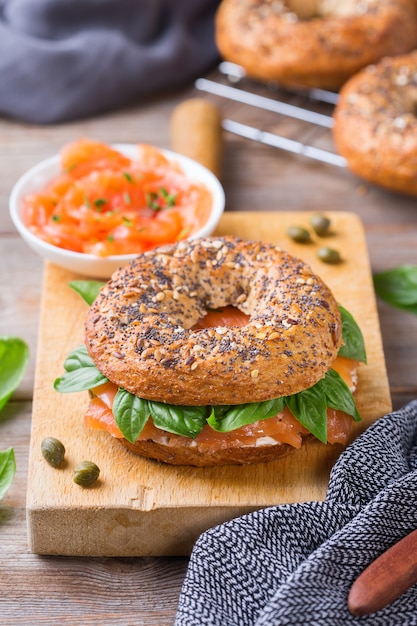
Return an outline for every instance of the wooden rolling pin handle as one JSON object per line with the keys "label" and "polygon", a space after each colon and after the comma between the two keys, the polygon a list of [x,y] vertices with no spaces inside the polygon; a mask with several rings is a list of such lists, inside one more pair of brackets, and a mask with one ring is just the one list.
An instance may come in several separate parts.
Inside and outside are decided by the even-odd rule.
{"label": "wooden rolling pin handle", "polygon": [[192,98],[181,103],[175,108],[171,116],[170,123],[171,146],[174,151],[198,161],[218,177],[220,177],[222,151],[222,123],[221,116],[217,108],[211,103],[201,98]]}
{"label": "wooden rolling pin handle", "polygon": [[417,582],[417,529],[391,547],[366,568],[353,584],[348,597],[348,607],[351,613],[356,616],[363,616],[380,610],[398,598]]}

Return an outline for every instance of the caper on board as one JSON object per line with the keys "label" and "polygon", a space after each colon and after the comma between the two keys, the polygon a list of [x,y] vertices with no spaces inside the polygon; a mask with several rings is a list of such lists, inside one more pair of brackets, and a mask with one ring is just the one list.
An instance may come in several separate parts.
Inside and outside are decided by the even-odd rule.
{"label": "caper on board", "polygon": [[315,214],[310,218],[310,223],[313,229],[318,236],[324,236],[328,234],[331,222],[329,218],[321,214]]}
{"label": "caper on board", "polygon": [[53,437],[46,437],[41,444],[41,451],[43,456],[48,463],[52,466],[56,468],[60,467],[64,460],[65,452],[65,448],[61,441]]}
{"label": "caper on board", "polygon": [[340,262],[341,258],[340,253],[336,250],[332,248],[328,247],[322,247],[317,251],[317,255],[320,260],[326,263],[332,264],[336,264]]}
{"label": "caper on board", "polygon": [[287,229],[287,235],[293,240],[299,243],[306,243],[310,242],[310,235],[309,231],[305,228],[300,226],[295,225],[291,226]]}
{"label": "caper on board", "polygon": [[82,461],[74,470],[74,482],[82,487],[86,487],[91,485],[98,479],[100,472],[99,467],[94,463],[90,461]]}

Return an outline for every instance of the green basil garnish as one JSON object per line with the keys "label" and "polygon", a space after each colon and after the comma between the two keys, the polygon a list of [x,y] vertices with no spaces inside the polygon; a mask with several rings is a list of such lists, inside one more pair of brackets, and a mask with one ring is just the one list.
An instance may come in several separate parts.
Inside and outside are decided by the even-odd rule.
{"label": "green basil garnish", "polygon": [[323,385],[326,398],[327,406],[333,409],[342,411],[353,417],[354,421],[361,421],[361,417],[358,411],[352,394],[348,386],[342,378],[336,371],[331,369],[327,372],[323,381]]}
{"label": "green basil garnish", "polygon": [[366,363],[366,352],[362,333],[358,325],[352,315],[343,307],[339,305],[339,309],[342,317],[342,335],[344,344],[340,349],[338,354],[341,356]]}
{"label": "green basil garnish", "polygon": [[172,405],[143,399],[119,388],[114,400],[112,408],[116,423],[124,437],[133,444],[138,438],[150,416],[152,416],[155,427],[171,433],[188,437],[193,439],[198,435],[206,423],[207,407],[196,407]]}
{"label": "green basil garnish", "polygon": [[207,411],[207,407],[195,406],[181,406],[166,404],[154,401],[149,401],[149,407],[155,427],[165,430],[174,434],[182,435],[187,437],[194,438],[198,435],[206,423]]}
{"label": "green basil garnish", "polygon": [[320,381],[308,389],[290,396],[285,397],[285,403],[291,412],[298,421],[318,439],[324,443],[327,443],[327,403],[322,381]]}
{"label": "green basil garnish", "polygon": [[119,388],[114,399],[112,408],[115,420],[120,430],[125,438],[132,443],[134,443],[142,431],[146,423],[150,416],[149,405],[148,401],[140,398],[120,388]]}
{"label": "green basil garnish", "polygon": [[417,265],[403,265],[386,271],[374,274],[373,279],[375,290],[378,296],[392,306],[409,312],[417,315]]}
{"label": "green basil garnish", "polygon": [[108,380],[98,369],[94,364],[84,344],[70,353],[64,363],[65,374],[54,381],[54,387],[57,392],[66,393],[84,391],[91,389],[107,382]]}
{"label": "green basil garnish", "polygon": [[68,284],[75,292],[79,294],[88,305],[91,306],[95,300],[98,295],[101,288],[105,283],[101,281],[85,280],[75,280],[77,281],[72,281]]}
{"label": "green basil garnish", "polygon": [[29,350],[27,344],[21,339],[17,337],[0,337],[0,410],[4,407],[23,378],[27,365],[29,357]]}
{"label": "green basil garnish", "polygon": [[267,419],[276,415],[284,409],[284,398],[280,397],[272,400],[262,402],[237,405],[224,407],[220,406],[213,406],[209,417],[207,420],[208,424],[215,430],[219,432],[228,432],[263,419]]}
{"label": "green basil garnish", "polygon": [[9,448],[3,451],[0,451],[0,501],[4,496],[12,483],[16,470],[16,465],[14,452],[13,448]]}

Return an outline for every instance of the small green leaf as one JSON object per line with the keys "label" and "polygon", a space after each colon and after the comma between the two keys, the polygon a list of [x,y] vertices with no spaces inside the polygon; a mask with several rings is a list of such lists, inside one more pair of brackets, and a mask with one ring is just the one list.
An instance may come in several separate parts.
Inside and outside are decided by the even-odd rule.
{"label": "small green leaf", "polygon": [[334,370],[328,370],[323,381],[323,386],[326,397],[327,406],[336,410],[339,410],[352,416],[355,421],[361,421],[361,417],[357,409],[354,398],[348,386],[339,374]]}
{"label": "small green leaf", "polygon": [[85,391],[106,383],[108,379],[102,374],[94,364],[84,344],[70,353],[64,363],[65,374],[54,381],[54,389],[61,393],[67,393]]}
{"label": "small green leaf", "polygon": [[339,306],[342,319],[342,336],[344,341],[344,345],[340,349],[338,354],[341,356],[366,363],[366,353],[363,335],[358,325],[352,315],[343,307]]}
{"label": "small green leaf", "polygon": [[417,315],[417,265],[408,265],[406,264],[386,271],[374,274],[373,279],[375,290],[378,296],[393,307],[401,309]]}
{"label": "small green leaf", "polygon": [[174,434],[182,435],[187,437],[194,438],[198,435],[206,423],[207,407],[191,406],[177,406],[153,401],[149,401],[149,409],[156,427]]}
{"label": "small green leaf", "polygon": [[123,389],[119,388],[114,399],[113,406],[113,413],[117,424],[124,437],[130,442],[134,443],[142,431],[150,415],[150,410],[148,401],[140,398],[128,392]]}
{"label": "small green leaf", "polygon": [[24,375],[27,365],[29,357],[29,349],[26,343],[21,339],[17,337],[0,337],[0,410],[4,407],[12,395],[13,391],[18,387]]}
{"label": "small green leaf", "polygon": [[223,407],[213,407],[211,414],[207,421],[212,428],[219,432],[228,432],[252,423],[275,416],[283,410],[284,406],[284,399],[281,397],[271,400],[262,402],[245,404],[226,407],[226,411]]}
{"label": "small green leaf", "polygon": [[97,297],[99,293],[101,288],[104,286],[105,282],[100,281],[88,280],[76,280],[70,282],[69,285],[74,291],[80,295],[89,306],[91,306]]}
{"label": "small green leaf", "polygon": [[327,403],[322,381],[320,381],[307,390],[285,397],[285,403],[296,419],[318,439],[324,443],[327,443]]}
{"label": "small green leaf", "polygon": [[133,184],[134,182],[134,180],[132,176],[129,172],[123,172],[123,175],[125,179],[129,182]]}
{"label": "small green leaf", "polygon": [[9,448],[3,451],[0,451],[0,500],[4,497],[10,486],[12,482],[15,475],[16,469],[16,465],[14,452],[13,448]]}
{"label": "small green leaf", "polygon": [[97,198],[94,202],[94,204],[97,209],[97,210],[101,210],[101,209],[107,202],[107,200],[103,198]]}

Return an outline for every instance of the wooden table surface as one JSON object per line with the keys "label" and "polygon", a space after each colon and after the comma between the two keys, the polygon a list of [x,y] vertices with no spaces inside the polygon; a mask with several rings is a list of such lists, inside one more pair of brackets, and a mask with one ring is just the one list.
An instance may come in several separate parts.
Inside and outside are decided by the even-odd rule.
{"label": "wooden table surface", "polygon": [[[0,249],[1,261],[0,284],[0,335],[18,335],[30,345],[31,357],[25,378],[0,417],[0,449],[15,447],[17,474],[10,489],[0,504],[0,625],[35,624],[108,625],[168,625],[173,623],[178,597],[187,566],[187,558],[99,558],[41,557],[30,553],[28,548],[25,513],[29,439],[43,265],[41,259],[28,249],[16,232],[8,215],[8,197],[14,183],[23,172],[40,160],[53,154],[65,143],[85,135],[107,142],[146,142],[169,148],[169,120],[174,107],[183,99],[202,94],[191,87],[180,92],[159,97],[125,110],[77,122],[41,127],[0,119]],[[388,192],[365,183],[343,169],[323,164],[225,133],[222,177],[227,199],[227,210],[295,211],[310,210],[354,211],[363,220],[373,271],[379,271],[405,263],[417,263],[417,203],[415,199]],[[378,302],[378,308],[393,406],[398,408],[417,396],[417,318]],[[218,105],[223,116],[284,134],[295,139],[314,141],[322,148],[333,149],[330,131],[307,129],[302,123],[280,118],[273,114],[206,94],[207,99]]]}

